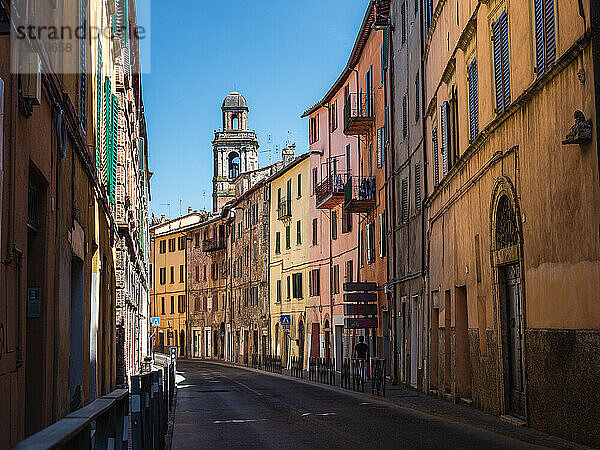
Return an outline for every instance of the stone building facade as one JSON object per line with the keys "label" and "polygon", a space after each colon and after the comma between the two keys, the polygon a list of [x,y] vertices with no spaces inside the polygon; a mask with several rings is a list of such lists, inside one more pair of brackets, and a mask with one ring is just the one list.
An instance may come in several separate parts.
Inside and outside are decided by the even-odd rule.
{"label": "stone building facade", "polygon": [[428,294],[430,298],[431,331],[430,390],[453,401],[464,401],[486,411],[523,422],[542,431],[595,446],[599,445],[600,387],[600,304],[597,300],[600,287],[600,192],[598,154],[598,86],[599,76],[598,8],[593,3],[562,0],[534,0],[523,2],[492,0],[485,2],[430,2],[425,19],[425,40],[427,175]]}

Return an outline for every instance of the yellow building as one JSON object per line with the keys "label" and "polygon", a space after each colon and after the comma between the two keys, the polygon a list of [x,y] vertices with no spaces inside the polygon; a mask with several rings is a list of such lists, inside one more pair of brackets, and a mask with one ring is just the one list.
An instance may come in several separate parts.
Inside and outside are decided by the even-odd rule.
{"label": "yellow building", "polygon": [[309,209],[309,176],[310,172],[309,153],[300,156],[270,179],[270,288],[271,350],[272,354],[282,356],[284,365],[289,364],[289,358],[305,354],[305,335],[306,303],[309,291],[309,247],[308,242],[310,238]]}
{"label": "yellow building", "polygon": [[151,317],[160,319],[159,327],[154,327],[151,319],[152,347],[155,352],[166,353],[171,346],[179,347],[178,356],[183,357],[187,356],[186,341],[187,308],[187,291],[186,242],[188,231],[204,220],[205,215],[195,212],[191,212],[174,220],[160,222],[152,226],[150,231],[151,239],[151,249],[150,262],[151,282],[150,300],[151,304]]}

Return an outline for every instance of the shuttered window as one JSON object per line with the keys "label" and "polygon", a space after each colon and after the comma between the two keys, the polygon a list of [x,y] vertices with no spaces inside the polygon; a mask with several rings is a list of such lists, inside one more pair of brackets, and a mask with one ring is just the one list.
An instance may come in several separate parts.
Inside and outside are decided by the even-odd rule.
{"label": "shuttered window", "polygon": [[420,163],[416,163],[415,168],[415,209],[418,214],[421,210],[421,165]]}
{"label": "shuttered window", "polygon": [[[292,275],[292,282],[293,294],[292,292],[293,298],[294,298],[298,299],[303,298],[302,285],[302,273],[296,273]],[[289,276],[288,279],[289,281]]]}
{"label": "shuttered window", "polygon": [[406,41],[406,6],[404,1],[401,6],[401,36],[402,44],[404,45]]}
{"label": "shuttered window", "polygon": [[493,25],[493,55],[494,77],[496,96],[496,113],[501,113],[509,106],[511,101],[510,88],[510,58],[509,47],[508,18],[505,11]]}
{"label": "shuttered window", "polygon": [[468,67],[468,79],[469,101],[469,115],[470,135],[470,139],[474,140],[479,133],[479,120],[478,85],[478,70],[477,61],[475,58]]}
{"label": "shuttered window", "polygon": [[332,211],[331,214],[331,236],[332,240],[337,240],[338,236],[337,228],[337,224],[338,220],[336,211]]}
{"label": "shuttered window", "polygon": [[402,180],[401,202],[402,223],[404,223],[408,222],[409,215],[408,204],[408,179],[406,178]]}
{"label": "shuttered window", "polygon": [[381,84],[385,84],[385,73],[388,69],[389,53],[389,30],[385,29],[383,32],[383,44],[381,48]]}
{"label": "shuttered window", "polygon": [[386,257],[386,235],[387,231],[386,222],[386,214],[382,212],[379,216],[379,254],[381,258]]}
{"label": "shuttered window", "polygon": [[406,93],[403,97],[402,104],[403,120],[402,124],[403,138],[407,138],[408,128],[407,119],[408,115],[407,98]]}
{"label": "shuttered window", "polygon": [[534,0],[535,28],[536,52],[536,73],[538,77],[542,76],[554,63],[556,59],[556,46],[555,27],[554,4],[554,0]]}
{"label": "shuttered window", "polygon": [[448,168],[448,156],[449,134],[448,120],[449,114],[449,105],[447,101],[442,104],[441,111],[441,135],[442,143],[441,141],[442,164],[442,174],[444,178],[447,174]]}
{"label": "shuttered window", "polygon": [[436,187],[439,183],[439,159],[438,136],[438,132],[437,127],[432,130],[432,136],[434,167],[434,184]]}
{"label": "shuttered window", "polygon": [[433,12],[433,0],[425,0],[425,30],[426,36],[429,32],[429,29],[431,25]]}
{"label": "shuttered window", "polygon": [[417,72],[415,79],[415,119],[417,123],[419,121],[420,109],[420,104],[419,106],[420,98],[420,84],[419,73]]}
{"label": "shuttered window", "polygon": [[383,161],[384,135],[385,129],[386,128],[382,127],[377,130],[377,167],[379,168],[383,166]]}

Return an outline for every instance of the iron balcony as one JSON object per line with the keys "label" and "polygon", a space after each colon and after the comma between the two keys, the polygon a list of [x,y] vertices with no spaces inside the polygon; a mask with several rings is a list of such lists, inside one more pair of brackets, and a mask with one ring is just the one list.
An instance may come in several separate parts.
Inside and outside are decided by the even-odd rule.
{"label": "iron balcony", "polygon": [[283,220],[291,217],[292,214],[291,209],[291,199],[287,198],[283,198],[279,201],[278,208],[278,218],[279,220]]}
{"label": "iron balcony", "polygon": [[372,93],[366,94],[350,93],[346,99],[344,110],[344,134],[349,136],[352,135],[365,135],[371,132],[375,123],[375,107]]}
{"label": "iron balcony", "polygon": [[350,177],[347,172],[335,172],[330,174],[316,186],[316,209],[331,209],[341,204],[344,200],[344,187]]}
{"label": "iron balcony", "polygon": [[212,252],[224,249],[226,248],[226,238],[223,236],[219,236],[215,237],[209,238],[203,240],[202,247],[203,252]]}
{"label": "iron balcony", "polygon": [[367,213],[372,211],[376,205],[376,194],[377,190],[376,186],[375,177],[349,177],[344,189],[344,206],[349,213]]}

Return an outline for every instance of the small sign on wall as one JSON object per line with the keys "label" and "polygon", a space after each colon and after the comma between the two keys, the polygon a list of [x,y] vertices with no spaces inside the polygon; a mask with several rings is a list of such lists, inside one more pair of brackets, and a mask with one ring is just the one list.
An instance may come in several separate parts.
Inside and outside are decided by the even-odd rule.
{"label": "small sign on wall", "polygon": [[27,318],[41,318],[41,288],[28,288],[27,301]]}

